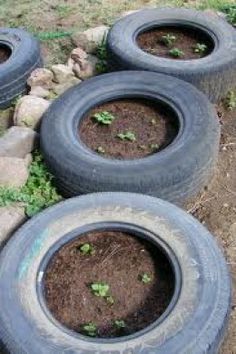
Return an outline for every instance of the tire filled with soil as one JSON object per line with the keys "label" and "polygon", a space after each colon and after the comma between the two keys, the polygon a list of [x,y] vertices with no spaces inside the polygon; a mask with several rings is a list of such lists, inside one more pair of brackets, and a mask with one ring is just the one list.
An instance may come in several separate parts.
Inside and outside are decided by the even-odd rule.
{"label": "tire filled with soil", "polygon": [[[166,105],[152,101],[141,99],[123,99],[103,104],[95,108],[84,118],[79,127],[79,135],[81,140],[91,149],[95,152],[99,153],[103,156],[121,159],[132,159],[144,157],[160,151],[169,145],[177,135],[178,131],[178,120],[174,111]],[[113,120],[111,124],[99,124],[96,119],[96,114],[101,114],[107,111],[111,116]]]}
{"label": "tire filled with soil", "polygon": [[194,29],[178,26],[180,27],[171,26],[167,27],[161,27],[154,29],[149,30],[141,34],[137,38],[137,42],[140,48],[150,54],[160,57],[183,60],[199,59],[204,57],[210,54],[214,48],[214,44],[210,37],[203,32],[194,30]]}
{"label": "tire filled with soil", "polygon": [[182,204],[194,196],[206,185],[211,177],[216,164],[219,147],[219,138],[220,128],[214,108],[205,95],[187,82],[165,75],[143,71],[125,71],[98,76],[70,89],[51,104],[42,121],[40,136],[42,153],[60,191],[65,196],[74,196],[91,192],[108,191],[129,191],[156,196],[177,203]]}
{"label": "tire filled with soil", "polygon": [[[47,306],[58,321],[68,328],[85,335],[99,337],[118,337],[131,334],[143,329],[160,317],[170,303],[174,290],[174,275],[170,263],[165,255],[151,243],[140,239],[133,235],[118,231],[107,231],[93,232],[81,236],[62,247],[54,256],[47,268],[44,283],[44,289]],[[98,283],[110,287],[102,297],[93,292],[91,286]],[[85,331],[89,323],[94,326],[94,331]],[[87,247],[88,251],[84,252]]]}
{"label": "tire filled with soil", "polygon": [[183,210],[162,200],[140,194],[124,193],[97,193],[66,200],[40,213],[22,226],[2,250],[0,258],[0,333],[1,353],[57,354],[61,353],[80,354],[141,353],[180,354],[184,353],[199,354],[199,347],[201,353],[218,353],[227,326],[231,304],[230,274],[225,260],[214,238],[200,223]]}
{"label": "tire filled with soil", "polygon": [[216,102],[227,95],[228,91],[236,86],[236,30],[225,20],[216,15],[210,15],[206,12],[183,8],[153,8],[138,11],[118,20],[109,31],[107,41],[107,49],[110,67],[113,70],[144,70],[171,75],[189,82],[205,93],[212,102]]}

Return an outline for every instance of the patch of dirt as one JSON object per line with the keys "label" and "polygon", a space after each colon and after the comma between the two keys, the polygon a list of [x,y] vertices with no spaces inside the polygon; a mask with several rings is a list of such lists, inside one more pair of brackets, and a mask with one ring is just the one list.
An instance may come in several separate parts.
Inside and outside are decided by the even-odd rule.
{"label": "patch of dirt", "polygon": [[218,167],[212,182],[208,187],[194,202],[187,206],[187,210],[191,213],[202,223],[209,229],[216,238],[225,256],[231,271],[233,292],[232,304],[232,308],[229,327],[223,344],[220,353],[223,354],[236,354],[236,173],[236,111],[226,111],[223,105],[221,104],[217,107],[222,131]]}
{"label": "patch of dirt", "polygon": [[[106,103],[99,106],[90,111],[86,117],[82,121],[79,127],[79,135],[84,144],[97,153],[102,147],[102,155],[108,157],[123,159],[129,159],[140,158],[152,154],[161,150],[171,143],[178,133],[178,128],[177,117],[171,108],[158,103],[141,99],[124,99]],[[108,112],[112,114],[115,118],[110,125],[105,125],[97,122],[94,118],[95,113]],[[130,132],[134,134],[135,141],[123,140],[118,137],[118,134]]]}
{"label": "patch of dirt", "polygon": [[[193,29],[189,28],[169,26],[170,27],[163,27],[155,28],[140,34],[137,38],[137,42],[140,48],[150,54],[161,57],[183,60],[196,59],[206,56],[213,50],[213,46],[212,42],[205,33],[201,31],[197,31]],[[202,44],[206,45],[205,53],[196,53],[195,50],[197,44]],[[173,48],[177,48],[182,51],[182,55],[178,57],[174,57],[170,52]],[[173,39],[170,44],[163,42],[163,37],[168,35],[173,36]]]}
{"label": "patch of dirt", "polygon": [[[165,310],[171,300],[174,289],[174,276],[169,261],[153,244],[130,235],[119,231],[103,231],[90,233],[74,240],[61,248],[49,264],[45,277],[45,295],[48,306],[55,318],[69,328],[83,333],[83,325],[91,322],[97,325],[98,337],[113,337],[131,334],[144,328],[155,321]],[[91,283],[103,282],[109,285],[109,294],[114,300],[114,305],[110,304],[105,298],[94,295],[91,290]],[[93,246],[94,253],[90,255],[81,253],[80,248],[85,242]],[[123,320],[126,326],[120,329],[113,325],[115,320]],[[144,283],[140,278],[145,272],[150,278],[150,282]]]}
{"label": "patch of dirt", "polygon": [[12,51],[11,50],[7,45],[1,44],[0,45],[0,64],[1,64],[7,61],[11,55]]}

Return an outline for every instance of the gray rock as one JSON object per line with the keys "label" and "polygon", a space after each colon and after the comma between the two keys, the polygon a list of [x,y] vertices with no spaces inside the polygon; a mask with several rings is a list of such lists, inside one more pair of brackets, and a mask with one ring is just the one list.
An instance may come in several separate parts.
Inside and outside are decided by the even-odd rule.
{"label": "gray rock", "polygon": [[97,70],[97,65],[99,61],[97,57],[93,55],[90,55],[86,58],[88,59],[81,59],[79,63],[75,63],[73,69],[77,77],[78,77],[83,80],[87,79],[94,76],[98,73]]}
{"label": "gray rock", "polygon": [[33,130],[29,128],[25,127],[20,127],[14,126],[10,127],[4,136],[0,138],[0,156],[10,157],[14,157],[23,158],[34,149],[37,143],[38,134]]}
{"label": "gray rock", "polygon": [[69,79],[71,80],[66,81],[63,83],[59,84],[55,84],[53,88],[53,92],[58,95],[59,95],[63,94],[66,90],[73,86],[77,85],[77,84],[81,83],[81,80],[75,77],[73,77]]}
{"label": "gray rock", "polygon": [[14,109],[12,107],[5,110],[0,110],[0,136],[12,125],[13,121],[13,117]]}
{"label": "gray rock", "polygon": [[15,125],[20,126],[29,127],[33,129],[38,129],[41,121],[42,116],[49,106],[50,105],[50,101],[48,101],[42,98],[30,95],[28,95],[21,98],[20,98],[16,106],[14,115],[13,119]]}
{"label": "gray rock", "polygon": [[52,70],[54,74],[54,82],[61,84],[64,84],[65,82],[69,82],[74,79],[74,74],[72,70],[69,66],[61,64],[57,64],[52,66]]}
{"label": "gray rock", "polygon": [[7,207],[1,207],[0,210],[0,249],[1,249],[12,235],[12,234],[17,228],[21,226],[21,225],[26,219],[25,213],[24,212],[24,208],[16,206],[9,206]]}
{"label": "gray rock", "polygon": [[42,87],[46,89],[50,89],[52,86],[53,74],[50,70],[43,68],[37,68],[39,69],[35,69],[31,74],[28,80],[27,79],[27,83],[31,88],[37,86],[38,86]]}
{"label": "gray rock", "polygon": [[73,34],[72,39],[73,43],[78,47],[82,48],[85,52],[92,54],[96,52],[97,46],[102,43],[103,39],[106,37],[110,27],[102,25],[104,26],[100,26],[93,28],[89,29],[83,32],[75,33]]}
{"label": "gray rock", "polygon": [[49,90],[44,88],[40,86],[33,86],[30,91],[29,94],[33,96],[44,98],[46,98],[50,97],[50,92]]}
{"label": "gray rock", "polygon": [[0,186],[3,187],[17,187],[15,188],[21,187],[25,184],[28,178],[29,172],[28,170],[29,160],[28,158],[26,159],[11,157],[0,157]]}

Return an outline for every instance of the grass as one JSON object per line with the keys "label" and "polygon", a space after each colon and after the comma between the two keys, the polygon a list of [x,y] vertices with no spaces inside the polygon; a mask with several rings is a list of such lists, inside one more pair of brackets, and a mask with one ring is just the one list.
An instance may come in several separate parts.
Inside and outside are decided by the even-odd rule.
{"label": "grass", "polygon": [[29,171],[29,177],[26,185],[21,188],[8,188],[0,187],[0,206],[6,206],[10,205],[14,203],[19,203],[25,207],[25,212],[28,217],[31,217],[40,211],[54,204],[62,199],[55,189],[53,182],[53,176],[48,172],[42,157],[38,152],[34,153],[33,161],[30,166]]}

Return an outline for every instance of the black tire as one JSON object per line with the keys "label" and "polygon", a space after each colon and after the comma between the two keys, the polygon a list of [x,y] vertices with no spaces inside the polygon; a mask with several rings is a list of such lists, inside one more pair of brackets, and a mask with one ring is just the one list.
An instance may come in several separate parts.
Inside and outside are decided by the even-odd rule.
{"label": "black tire", "polygon": [[[160,199],[131,193],[103,193],[88,195],[63,202],[47,210],[29,221],[16,233],[3,250],[0,256],[0,337],[6,352],[13,354],[57,354],[61,353],[102,354],[118,353],[149,354],[179,354],[183,353],[200,354],[207,353],[216,354],[222,340],[228,319],[231,298],[230,279],[226,263],[212,236],[199,222],[182,210]],[[114,227],[134,233],[136,229],[146,238],[164,248],[167,256],[172,263],[176,281],[175,293],[169,306],[161,318],[145,329],[127,337],[111,339],[90,339],[69,330],[58,323],[49,312],[43,298],[43,275],[45,265],[60,247],[73,238],[84,232],[104,228],[104,222],[109,229]]]}
{"label": "black tire", "polygon": [[[62,194],[66,196],[74,196],[91,192],[114,191],[134,192],[152,195],[177,203],[182,203],[199,192],[201,188],[207,184],[217,160],[219,145],[219,125],[214,108],[204,95],[190,84],[172,77],[160,74],[147,72],[134,72],[128,71],[108,74],[91,79],[69,90],[52,104],[44,116],[41,128],[41,148],[50,171],[55,175],[57,184]],[[179,134],[173,142],[163,150],[157,153],[141,159],[129,160],[122,160],[105,158],[86,147],[78,137],[78,126],[87,111],[100,103],[117,98],[124,97],[139,96],[163,101],[172,106],[179,118],[180,129]]]}
{"label": "black tire", "polygon": [[0,108],[7,108],[15,98],[26,91],[27,86],[26,82],[32,71],[38,67],[42,67],[42,60],[40,54],[40,49],[38,40],[34,38],[31,34],[21,29],[7,28],[0,28],[0,46],[3,45],[11,49],[11,54],[8,60],[7,60],[0,65]]}
{"label": "black tire", "polygon": [[[121,19],[112,27],[108,35],[108,39],[107,43],[110,64],[117,70],[148,70],[175,76],[191,83],[206,94],[212,102],[216,102],[221,98],[225,96],[228,91],[236,86],[236,34],[235,29],[224,20],[219,17],[195,10],[179,8],[156,8],[137,12]],[[156,27],[159,25],[183,25],[201,30],[210,36],[214,44],[215,48],[211,54],[203,58],[195,60],[176,60],[158,57],[148,54],[138,47],[136,40],[138,34],[152,28]]]}

